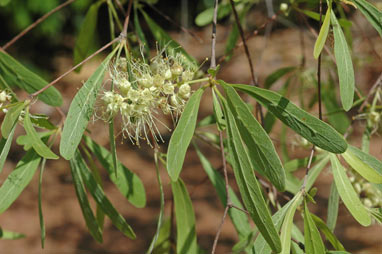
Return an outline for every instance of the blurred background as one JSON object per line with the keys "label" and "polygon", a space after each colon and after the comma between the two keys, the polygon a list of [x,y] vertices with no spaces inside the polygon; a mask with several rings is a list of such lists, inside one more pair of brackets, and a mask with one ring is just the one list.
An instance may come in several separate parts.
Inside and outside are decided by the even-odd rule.
{"label": "blurred background", "polygon": [[[137,147],[125,140],[120,135],[117,139],[118,157],[128,168],[140,176],[146,188],[147,206],[141,210],[129,204],[107,177],[107,173],[103,171],[104,188],[112,202],[138,235],[136,240],[129,240],[106,220],[103,245],[96,243],[87,231],[72,183],[68,162],[62,159],[48,161],[43,181],[43,209],[47,233],[45,250],[41,249],[37,199],[38,187],[38,174],[34,176],[33,180],[8,210],[0,215],[0,227],[25,234],[26,238],[12,241],[0,240],[0,254],[25,253],[66,253],[70,254],[145,253],[155,232],[160,203],[153,159],[153,150],[148,146]],[[310,76],[315,75],[317,62],[313,59],[314,33],[318,28],[317,22],[311,19],[302,20],[295,11],[288,13],[279,12],[281,1],[255,2],[247,12],[242,24],[249,38],[248,43],[256,74],[263,85],[268,75],[282,67],[303,66],[306,79],[290,86],[286,96],[297,104],[308,103],[315,94],[316,86]],[[85,15],[92,0],[77,0],[50,17],[9,48],[7,52],[35,72],[50,81],[72,67],[73,61],[73,49]],[[190,1],[186,0],[158,1],[147,1],[142,2],[144,10],[193,56],[202,62],[210,55],[211,26],[196,17],[203,11],[213,6],[213,0]],[[182,175],[192,199],[195,211],[198,242],[203,249],[210,250],[219,223],[224,209],[201,166],[194,150],[189,148]],[[344,13],[354,24],[348,29],[352,36],[353,59],[357,86],[362,94],[366,94],[382,72],[382,39],[360,13],[350,6],[344,5]],[[0,6],[0,46],[4,44],[41,16],[63,2],[58,0],[13,0],[4,6]],[[340,204],[340,211],[335,233],[350,253],[382,254],[382,227],[376,224],[367,228],[362,227],[353,219],[344,206]],[[233,15],[221,15],[217,29],[217,56],[222,68],[218,77],[232,83],[251,83],[251,77],[243,47],[239,45],[231,52],[229,61],[223,58],[233,22]],[[83,83],[95,70],[105,55],[101,54],[85,64],[80,73],[71,73],[55,86],[63,94],[64,103],[61,109],[66,113],[73,97]],[[309,147],[300,146],[301,142],[293,132],[284,129],[277,122],[270,136],[285,161],[285,152],[290,159],[306,157],[310,151]],[[317,182],[318,192],[316,197],[317,205],[311,207],[311,211],[325,220],[327,204],[332,177],[328,169],[324,169]],[[98,14],[97,31],[91,46],[93,51],[110,41],[107,5],[100,6]],[[231,253],[231,248],[238,240],[231,222],[226,220],[216,253]],[[107,124],[96,120],[89,125],[92,137],[100,144],[109,147]],[[22,148],[14,143],[4,169],[0,176],[1,184],[24,154]],[[166,205],[165,215],[169,218],[171,211],[171,190],[166,170],[161,167],[161,175],[164,182]],[[61,116],[55,109],[38,102],[33,107],[34,111],[50,115],[52,122],[58,124]],[[202,142],[197,141],[216,169],[221,168],[221,160],[218,152]],[[353,125],[349,143],[359,146],[365,123],[357,120]],[[370,154],[382,160],[382,139],[378,133],[372,138]],[[212,113],[211,94],[205,93],[199,113],[199,120]],[[155,43],[143,18],[139,17],[151,48],[155,50]],[[333,66],[327,53],[323,58],[323,73],[329,72]],[[273,89],[281,88],[287,79],[288,74],[274,84]],[[314,104],[309,110],[317,116],[318,107]],[[382,1],[371,1],[381,10]],[[349,120],[357,114],[351,110],[347,115]],[[308,1],[307,6],[317,6],[317,1]],[[160,146],[162,151],[166,151],[168,142]],[[170,133],[163,132],[165,139],[169,141]],[[16,136],[24,133],[21,128],[16,130]],[[208,62],[200,68],[204,70],[210,66]],[[303,168],[295,174],[302,176],[304,172]],[[233,180],[233,173],[229,168],[229,178]],[[286,132],[285,138],[280,138],[282,132]],[[52,150],[59,151],[56,144]],[[126,1],[120,1],[127,8]],[[232,180],[232,188],[237,189]],[[268,19],[276,14],[273,20]],[[20,93],[20,97],[28,95]]]}

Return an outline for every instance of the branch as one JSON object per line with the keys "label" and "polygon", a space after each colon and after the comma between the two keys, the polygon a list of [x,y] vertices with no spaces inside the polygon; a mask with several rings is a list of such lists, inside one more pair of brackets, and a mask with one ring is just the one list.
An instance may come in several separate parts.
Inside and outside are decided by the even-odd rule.
{"label": "branch", "polygon": [[63,8],[68,5],[75,1],[76,0],[68,0],[62,4],[58,6],[41,17],[17,35],[2,47],[5,50],[9,47],[26,34],[35,27],[46,19],[50,16]]}
{"label": "branch", "polygon": [[130,18],[130,16],[133,0],[130,0],[129,3],[128,9],[127,12],[125,19],[122,33],[123,37],[126,37],[127,35],[127,30]]}

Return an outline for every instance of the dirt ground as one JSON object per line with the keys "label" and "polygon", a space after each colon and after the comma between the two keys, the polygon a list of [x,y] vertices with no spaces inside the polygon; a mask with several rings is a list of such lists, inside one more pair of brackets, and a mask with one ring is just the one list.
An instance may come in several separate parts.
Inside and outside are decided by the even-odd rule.
{"label": "dirt ground", "polygon": [[[0,215],[0,225],[7,230],[21,232],[28,236],[23,239],[12,241],[0,240],[0,254],[38,253],[51,254],[123,254],[144,253],[148,246],[155,231],[159,207],[159,194],[153,161],[153,151],[148,147],[137,148],[128,143],[118,143],[118,156],[125,165],[140,176],[146,188],[147,204],[145,208],[139,209],[129,204],[108,179],[104,171],[103,176],[106,192],[114,205],[132,227],[137,235],[137,240],[129,240],[106,220],[103,245],[96,243],[87,231],[71,180],[69,164],[65,160],[48,161],[43,180],[43,209],[47,232],[46,247],[42,250],[40,244],[40,231],[37,206],[38,174],[35,175],[31,183],[23,192],[17,200],[7,211]],[[196,215],[198,242],[203,249],[211,250],[213,240],[224,209],[220,203],[213,188],[209,183],[194,151],[190,149],[181,175],[185,182],[192,199]],[[267,41],[262,37],[255,37],[248,42],[253,58],[256,72],[261,83],[268,74],[281,67],[299,64],[301,55],[298,30],[275,30]],[[365,228],[360,226],[351,216],[343,205],[341,204],[336,233],[347,250],[355,254],[382,254],[382,227],[377,225]],[[223,66],[220,77],[228,82],[248,83],[250,79],[246,58],[241,49],[238,49],[230,63]],[[81,84],[96,67],[99,61],[94,61],[87,64],[81,74],[71,74],[56,87],[64,93],[65,102],[62,109],[67,112],[71,99]],[[317,205],[311,206],[311,210],[326,220],[326,206],[332,177],[327,168],[321,174],[317,182],[318,190]],[[174,33],[174,38],[180,41],[190,53],[200,59],[210,55],[209,38],[210,28],[198,32],[205,40],[206,44],[200,45],[187,35]],[[375,61],[356,66],[356,78],[363,91],[367,91],[382,70],[382,65]],[[226,220],[216,253],[230,253],[232,247],[237,240],[231,222]],[[108,133],[104,123],[98,121],[90,125],[92,136],[100,143],[108,147]],[[0,182],[4,180],[22,155],[22,151],[13,144],[11,152],[11,157],[0,176]],[[361,38],[355,38],[354,47],[358,62],[365,60],[369,53],[367,42]],[[307,61],[307,66],[313,68],[315,64],[312,54],[314,40],[309,31],[304,31]],[[163,167],[161,173],[165,188],[166,206],[166,216],[170,215],[171,201],[169,179]],[[58,75],[70,66],[71,56],[58,56],[55,61]],[[227,30],[218,26],[218,56],[224,52],[224,42],[227,36]],[[219,153],[205,146],[201,146],[216,167],[220,167]],[[211,113],[210,97],[206,94],[203,100],[199,117],[201,118]],[[373,30],[365,28],[364,32],[372,39],[378,52],[382,52],[382,43]],[[382,141],[381,136],[372,141],[372,152],[377,158],[382,159],[381,147]],[[354,125],[355,134],[350,143],[359,145],[362,123]],[[48,112],[43,104],[35,104],[34,110],[52,115],[53,121],[58,119],[57,112]],[[309,151],[294,150],[290,145],[289,150],[292,157],[306,156]],[[277,130],[271,135],[277,146]],[[288,138],[293,141],[294,133],[288,132]],[[232,180],[234,175],[230,169],[229,175]],[[162,151],[167,148],[163,144]],[[56,146],[53,150],[58,151]]]}

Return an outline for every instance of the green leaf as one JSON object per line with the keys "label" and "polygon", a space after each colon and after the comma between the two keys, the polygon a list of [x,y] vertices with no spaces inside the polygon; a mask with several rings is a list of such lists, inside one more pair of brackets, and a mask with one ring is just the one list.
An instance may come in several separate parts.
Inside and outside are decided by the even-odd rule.
{"label": "green leaf", "polygon": [[49,147],[40,139],[36,131],[32,125],[29,114],[29,107],[28,107],[25,114],[24,121],[24,127],[27,135],[30,139],[31,140],[33,149],[41,156],[47,159],[58,159],[59,157],[51,151]]}
{"label": "green leaf", "polygon": [[15,124],[9,135],[7,139],[3,138],[1,138],[0,143],[0,173],[2,172],[3,168],[9,152],[12,142],[16,125]]}
{"label": "green leaf", "polygon": [[362,13],[374,28],[377,30],[381,37],[382,37],[382,12],[377,9],[374,5],[369,2],[365,0],[351,0],[357,7]]}
{"label": "green leaf", "polygon": [[[16,142],[19,145],[24,147],[22,148],[26,151],[27,151],[32,148],[33,143],[33,139],[30,136],[26,135],[21,135],[17,137]],[[37,134],[39,139],[40,139],[51,136],[56,131],[49,131],[47,132],[38,132]]]}
{"label": "green leaf", "polygon": [[359,198],[346,175],[345,170],[342,166],[337,158],[335,154],[330,154],[330,158],[332,166],[332,170],[334,178],[335,183],[339,194],[345,205],[354,218],[363,226],[367,226],[371,224],[371,219],[369,214],[365,208],[362,204]]}
{"label": "green leaf", "polygon": [[346,251],[341,243],[328,227],[319,217],[314,214],[311,214],[311,216],[314,222],[319,229],[325,236],[328,241],[329,239],[329,241],[335,249],[341,251]]}
{"label": "green leaf", "polygon": [[45,167],[46,163],[46,159],[44,158],[41,165],[40,170],[39,178],[38,195],[38,207],[39,215],[40,229],[41,243],[41,247],[44,248],[45,244],[46,232],[45,228],[45,224],[43,216],[42,205],[42,184],[43,174]]}
{"label": "green leaf", "polygon": [[339,80],[341,101],[345,111],[349,111],[353,105],[355,85],[354,72],[350,51],[347,42],[340,26],[334,13],[331,13],[331,22],[333,27],[334,41],[334,53],[336,60],[338,74]]}
{"label": "green leaf", "polygon": [[77,150],[72,160],[73,165],[75,166],[76,174],[81,174],[83,181],[89,190],[95,201],[103,211],[111,220],[112,222],[123,234],[132,239],[135,239],[135,234],[130,226],[126,222],[122,215],[118,213],[118,212],[114,207],[106,196],[100,185],[96,181],[86,164],[78,150]]}
{"label": "green leaf", "polygon": [[76,193],[86,224],[89,231],[92,236],[96,241],[101,243],[103,241],[102,236],[102,231],[91,209],[84,185],[84,181],[80,171],[83,164],[75,157],[70,160],[71,171],[73,180],[73,184],[75,188]]}
{"label": "green leaf", "polygon": [[281,229],[281,234],[280,239],[281,237],[282,250],[281,254],[290,254],[291,237],[291,233],[293,224],[293,220],[295,212],[302,199],[302,193],[298,192],[294,198],[293,202],[289,208],[286,215],[285,216]]}
{"label": "green leaf", "polygon": [[1,228],[0,229],[0,239],[7,240],[14,240],[23,238],[27,237],[24,234],[15,232],[6,231]]}
{"label": "green leaf", "polygon": [[295,66],[290,66],[288,67],[284,67],[279,69],[275,71],[269,75],[267,77],[265,81],[264,86],[266,89],[270,89],[272,85],[282,77],[287,74],[297,69],[296,68]]}
{"label": "green leaf", "polygon": [[[298,8],[293,8],[296,10],[302,13],[303,13],[309,17],[317,21],[321,20],[320,19],[320,15],[319,13],[307,10],[300,9]],[[352,22],[344,18],[341,18],[338,20],[340,25],[344,28],[350,28],[352,26]],[[322,15],[323,20],[324,19],[326,15]]]}
{"label": "green leaf", "polygon": [[146,198],[144,186],[142,182],[139,177],[118,161],[117,174],[113,171],[113,161],[111,153],[109,151],[92,140],[90,137],[84,136],[84,140],[87,146],[90,150],[97,158],[101,164],[107,171],[111,180],[116,186],[123,195],[127,198],[130,203],[139,208],[145,207],[146,202]]}
{"label": "green leaf", "polygon": [[369,210],[371,214],[374,218],[376,220],[380,223],[382,223],[382,208],[370,208]]}
{"label": "green leaf", "polygon": [[14,202],[31,180],[36,170],[41,159],[41,157],[36,154],[34,150],[30,150],[17,164],[15,169],[10,173],[0,188],[0,214],[2,213]]}
{"label": "green leaf", "polygon": [[191,96],[185,107],[185,108],[173,133],[170,140],[167,155],[167,160],[166,165],[167,171],[172,181],[177,181],[177,180],[182,169],[183,164],[187,149],[190,143],[194,133],[200,102],[204,89],[200,88]]}
{"label": "green leaf", "polygon": [[[288,211],[292,204],[295,202],[296,198],[299,198],[299,195],[297,195],[292,199],[279,210],[272,216],[272,221],[276,228],[277,232],[280,231],[281,226]],[[271,248],[269,246],[262,235],[259,235],[256,239],[253,246],[254,253],[269,254],[273,253],[272,252]]]}
{"label": "green leaf", "polygon": [[[16,85],[27,92],[27,93],[31,94],[39,90],[49,84],[47,82],[39,76],[32,72],[26,68],[20,63],[12,57],[3,51],[0,51],[0,74],[8,81],[11,86]],[[63,101],[62,97],[59,91],[55,87],[50,87],[45,91],[37,96],[38,98],[45,103],[51,106],[61,106]]]}
{"label": "green leaf", "polygon": [[119,47],[116,47],[107,57],[96,70],[77,93],[71,103],[67,117],[65,121],[60,144],[60,154],[67,160],[71,159],[74,155],[76,149],[81,140],[82,136],[93,113],[93,109],[98,93],[103,81],[105,71],[111,58]]}
{"label": "green leaf", "polygon": [[207,25],[212,22],[213,18],[214,10],[213,6],[212,8],[208,8],[203,11],[197,15],[195,19],[195,23],[196,25],[201,27]]}
{"label": "green leaf", "polygon": [[323,243],[319,232],[314,221],[313,221],[311,213],[309,212],[306,200],[304,200],[304,225],[305,245],[305,249],[306,253],[313,254],[325,254],[325,248]]}
{"label": "green leaf", "polygon": [[357,148],[353,146],[349,146],[346,152],[342,154],[342,156],[348,164],[364,178],[368,181],[373,183],[382,184],[382,163],[377,159],[371,155],[365,153]]}
{"label": "green leaf", "polygon": [[339,195],[334,180],[331,185],[330,193],[328,202],[327,221],[327,225],[331,232],[335,232],[334,231],[336,224],[338,215],[339,201]]}
{"label": "green leaf", "polygon": [[248,149],[248,153],[250,157],[250,160],[253,165],[254,169],[264,176],[266,176],[273,185],[280,191],[285,191],[285,172],[271,140],[260,124],[259,124],[240,97],[232,87],[228,86],[221,82],[220,83],[224,88],[227,95],[227,100],[229,109],[235,117],[236,124],[242,138]]}
{"label": "green leaf", "polygon": [[116,147],[114,131],[114,118],[110,120],[109,125],[109,139],[110,147],[113,163],[113,168],[112,170],[114,171],[115,177],[118,177],[117,172],[118,174],[117,169],[118,165],[117,160],[118,162]]}
{"label": "green leaf", "polygon": [[346,151],[347,145],[346,141],[343,138],[334,128],[298,107],[287,99],[272,91],[266,90],[253,86],[234,84],[230,84],[235,88],[247,93],[256,99],[261,104],[265,107],[285,124],[299,134],[312,143],[321,148],[330,152],[337,153],[342,153]]}
{"label": "green leaf", "polygon": [[[223,177],[213,168],[211,164],[208,160],[202,153],[199,148],[195,145],[196,152],[204,169],[216,191],[218,194],[218,196],[224,207],[226,206],[226,198],[225,182]],[[239,238],[242,238],[247,235],[252,231],[246,214],[241,211],[237,209],[229,209],[228,213],[237,232],[238,232]],[[232,189],[229,186],[229,193],[232,204],[239,208],[243,208],[240,201]]]}
{"label": "green leaf", "polygon": [[0,6],[6,6],[10,1],[11,0],[0,0]]}
{"label": "green leaf", "polygon": [[48,119],[48,116],[39,114],[33,114],[35,115],[31,116],[31,121],[33,124],[34,125],[40,128],[42,128],[48,130],[56,130],[57,128],[56,126],[51,123]]}
{"label": "green leaf", "polygon": [[196,60],[196,59],[191,56],[175,41],[169,36],[167,32],[160,27],[155,21],[150,18],[148,14],[141,9],[141,11],[156,41],[158,41],[160,48],[167,48],[176,52],[178,52],[185,56],[187,60],[189,65],[194,66],[192,67],[197,68],[198,64]]}
{"label": "green leaf", "polygon": [[172,191],[174,200],[175,213],[176,217],[177,235],[177,240],[176,247],[177,253],[197,254],[198,252],[195,224],[195,217],[193,208],[192,203],[186,188],[182,180],[180,178],[175,182],[171,182]]}
{"label": "green leaf", "polygon": [[330,26],[330,18],[332,6],[331,5],[331,0],[330,1],[325,17],[318,36],[314,46],[314,50],[313,55],[315,59],[319,59],[318,58],[325,44],[328,34]]}
{"label": "green leaf", "polygon": [[[90,55],[91,47],[95,40],[95,36],[98,16],[98,12],[99,8],[104,1],[98,1],[91,5],[87,12],[77,37],[74,49],[74,60],[73,64],[74,66],[83,61],[86,57]],[[76,71],[79,71],[81,67],[77,67]]]}
{"label": "green leaf", "polygon": [[136,6],[136,4],[134,4],[134,25],[135,31],[140,41],[140,42],[143,46],[144,54],[149,54],[150,51],[146,37],[141,27],[139,19],[138,12]]}
{"label": "green leaf", "polygon": [[214,115],[216,120],[217,126],[220,131],[223,131],[226,127],[226,123],[225,118],[222,111],[220,104],[217,98],[214,90],[212,90],[213,103],[213,107]]}
{"label": "green leaf", "polygon": [[22,110],[25,108],[26,104],[27,103],[21,102],[17,102],[19,103],[16,103],[10,108],[6,114],[1,127],[1,131],[3,138],[8,138],[12,130],[15,126],[15,125],[18,120]]}
{"label": "green leaf", "polygon": [[224,108],[227,119],[228,141],[229,147],[229,159],[233,168],[235,178],[245,206],[248,212],[263,236],[272,249],[277,253],[281,251],[281,245],[279,236],[272,222],[271,216],[267,206],[264,200],[264,198],[258,182],[254,174],[252,165],[251,165],[249,156],[244,146],[244,141],[242,140],[232,112],[229,109],[227,104],[223,101]]}

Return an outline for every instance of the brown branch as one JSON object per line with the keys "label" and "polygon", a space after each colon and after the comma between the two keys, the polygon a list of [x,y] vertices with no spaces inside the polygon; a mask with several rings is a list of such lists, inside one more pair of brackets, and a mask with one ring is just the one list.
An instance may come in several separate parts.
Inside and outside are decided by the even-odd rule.
{"label": "brown branch", "polygon": [[75,1],[76,0],[69,0],[67,1],[53,9],[38,19],[17,35],[3,46],[2,48],[5,50],[9,47],[26,34],[35,27],[46,19],[50,16],[63,8],[68,5]]}
{"label": "brown branch", "polygon": [[222,230],[222,227],[224,223],[226,217],[229,209],[230,207],[227,205],[225,208],[223,216],[218,228],[218,230],[215,237],[212,250],[211,253],[214,254],[216,250],[217,245],[220,234]]}
{"label": "brown branch", "polygon": [[211,57],[210,68],[212,69],[216,68],[216,34],[217,18],[218,4],[218,0],[215,0],[214,7],[214,12],[212,24],[211,47]]}
{"label": "brown branch", "polygon": [[70,69],[47,85],[41,89],[30,95],[32,98],[37,96],[46,90],[50,87],[54,85],[63,78],[80,66],[85,63],[92,58],[109,47],[114,43],[120,40],[121,40],[121,36],[116,38],[115,39],[108,43],[98,50],[92,54],[75,66]]}
{"label": "brown branch", "polygon": [[127,30],[130,18],[130,16],[133,0],[130,0],[129,3],[127,13],[125,19],[122,33],[123,37],[126,37],[127,35]]}

